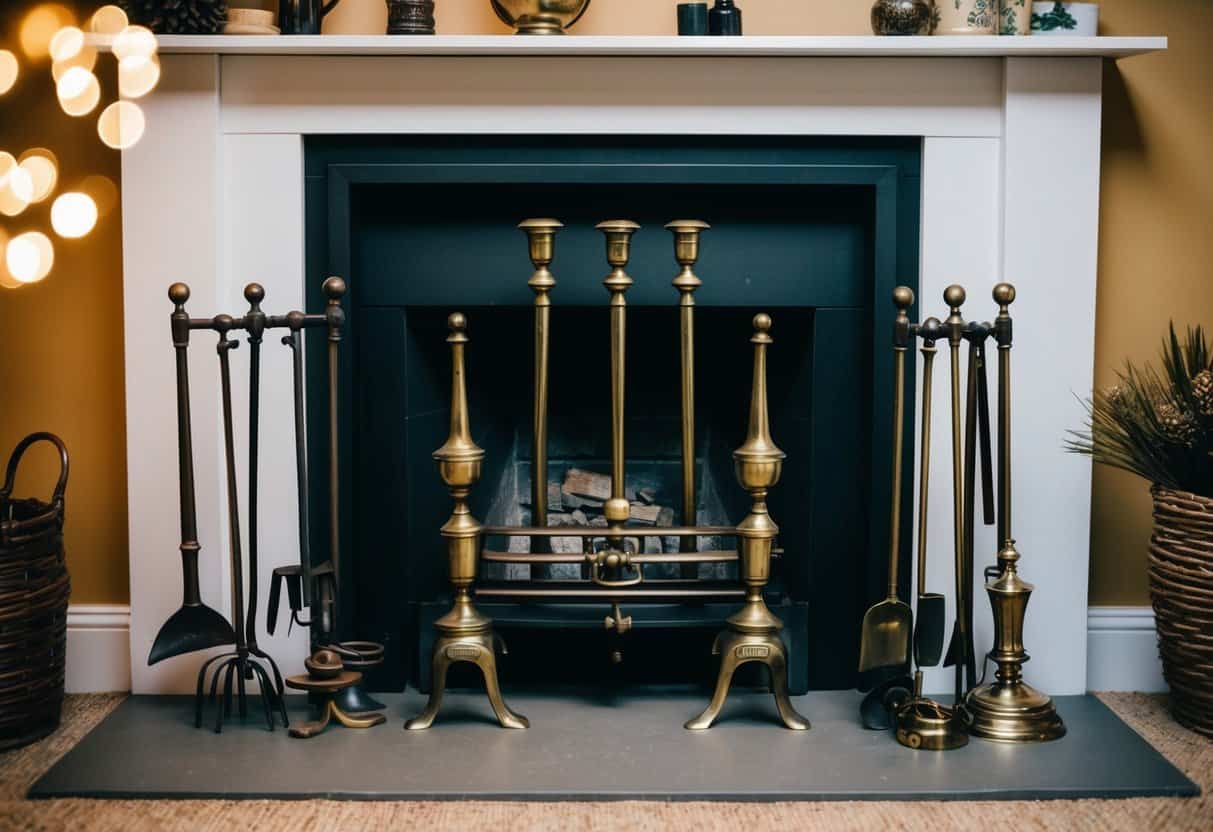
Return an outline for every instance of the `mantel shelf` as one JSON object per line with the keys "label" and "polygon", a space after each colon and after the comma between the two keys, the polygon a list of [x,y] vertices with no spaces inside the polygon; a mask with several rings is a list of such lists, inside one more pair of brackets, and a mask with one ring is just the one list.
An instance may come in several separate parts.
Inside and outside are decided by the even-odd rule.
{"label": "mantel shelf", "polygon": [[1154,36],[1126,37],[1009,37],[985,36],[924,37],[830,36],[749,36],[734,38],[654,36],[606,36],[518,37],[503,35],[390,36],[382,35],[238,36],[213,35],[209,36],[160,36],[160,53],[171,54],[363,56],[523,56],[716,57],[1099,57],[1120,58],[1167,49],[1167,38]]}

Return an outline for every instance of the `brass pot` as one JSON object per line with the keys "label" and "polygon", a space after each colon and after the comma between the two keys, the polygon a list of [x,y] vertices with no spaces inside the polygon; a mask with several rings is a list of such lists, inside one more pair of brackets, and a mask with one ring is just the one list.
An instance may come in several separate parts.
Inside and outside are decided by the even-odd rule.
{"label": "brass pot", "polygon": [[493,8],[500,19],[508,25],[514,27],[516,34],[527,35],[560,35],[580,18],[589,5],[590,0],[490,0]]}

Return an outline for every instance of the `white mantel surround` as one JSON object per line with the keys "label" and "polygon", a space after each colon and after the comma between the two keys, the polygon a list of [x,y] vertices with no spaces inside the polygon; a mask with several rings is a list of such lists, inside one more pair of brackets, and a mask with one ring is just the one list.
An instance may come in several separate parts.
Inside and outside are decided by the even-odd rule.
{"label": "white mantel surround", "polygon": [[[1090,463],[1061,451],[1062,436],[1084,416],[1077,398],[1092,384],[1100,155],[1101,61],[1166,48],[1164,38],[1001,38],[749,37],[736,39],[437,37],[167,37],[161,39],[162,84],[146,102],[147,136],[123,156],[124,282],[130,537],[132,685],[135,692],[192,692],[200,653],[146,667],[155,632],[180,603],[174,369],[168,326],[167,284],[181,279],[193,288],[189,309],[195,317],[242,310],[241,287],[251,280],[266,285],[268,312],[302,307],[304,294],[303,137],[310,134],[571,134],[920,136],[923,142],[920,275],[925,314],[941,314],[943,287],[957,281],[971,289],[968,317],[992,317],[989,287],[1005,278],[1018,286],[1014,364],[1014,531],[1024,556],[1021,573],[1038,587],[1027,614],[1028,680],[1057,695],[1086,691]],[[217,373],[212,336],[196,333],[191,358],[202,587],[205,602],[230,614]],[[261,631],[271,569],[297,560],[288,356],[274,341],[263,351]],[[950,595],[948,411],[936,406],[928,588]],[[298,629],[288,638],[282,625],[276,637],[260,639],[288,673],[301,669],[307,637]],[[978,649],[991,642],[991,629],[979,568],[994,559],[993,533],[978,527]],[[240,455],[246,452],[243,391],[236,400]],[[950,671],[931,672],[928,687],[950,690]],[[236,379],[246,378],[246,349],[233,357]],[[948,383],[945,360],[936,385]]]}

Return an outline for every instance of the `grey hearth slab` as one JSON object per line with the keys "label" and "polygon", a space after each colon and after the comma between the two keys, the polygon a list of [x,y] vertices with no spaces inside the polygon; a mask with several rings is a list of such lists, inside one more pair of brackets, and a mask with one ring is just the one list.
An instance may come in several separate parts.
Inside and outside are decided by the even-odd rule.
{"label": "grey hearth slab", "polygon": [[[510,706],[529,717],[533,727],[522,732],[497,728],[482,694],[450,693],[434,727],[422,732],[403,731],[403,717],[418,713],[425,699],[415,692],[387,697],[389,722],[365,731],[333,726],[317,739],[291,740],[281,728],[270,734],[256,718],[227,726],[221,735],[193,727],[191,698],[132,696],[34,785],[30,797],[249,798],[608,800],[627,799],[710,800],[1020,799],[1195,795],[1199,789],[1093,696],[1061,697],[1057,705],[1070,730],[1063,739],[1043,745],[1011,746],[973,740],[966,748],[942,754],[899,747],[890,734],[864,731],[857,723],[858,693],[822,692],[796,697],[797,707],[814,723],[811,731],[794,733],[776,724],[770,695],[735,691],[716,728],[703,733],[687,732],[681,725],[704,704],[703,697],[682,692],[512,694]],[[304,714],[305,702],[292,697],[292,718]]]}

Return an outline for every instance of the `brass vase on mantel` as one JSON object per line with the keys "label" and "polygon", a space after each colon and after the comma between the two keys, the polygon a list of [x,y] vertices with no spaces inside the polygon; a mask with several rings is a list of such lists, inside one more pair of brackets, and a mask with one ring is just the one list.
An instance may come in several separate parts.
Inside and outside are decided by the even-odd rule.
{"label": "brass vase on mantel", "polygon": [[561,35],[581,17],[589,6],[590,0],[489,0],[498,17],[505,23],[515,29],[515,34],[524,35]]}
{"label": "brass vase on mantel", "polygon": [[435,35],[434,0],[386,0],[388,11],[387,35]]}

